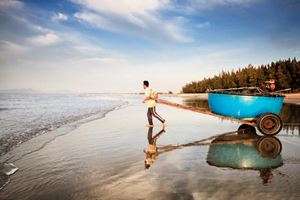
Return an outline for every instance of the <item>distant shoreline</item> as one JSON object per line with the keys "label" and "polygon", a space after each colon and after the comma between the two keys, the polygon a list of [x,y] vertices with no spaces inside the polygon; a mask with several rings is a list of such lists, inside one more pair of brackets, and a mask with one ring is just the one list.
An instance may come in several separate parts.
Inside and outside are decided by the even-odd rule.
{"label": "distant shoreline", "polygon": [[[208,96],[208,94],[206,93],[179,93],[177,94],[160,94],[160,96],[165,97],[176,97],[189,98],[193,98],[207,100]],[[285,103],[296,104],[300,104],[300,93],[287,93],[289,94],[285,94],[284,104]]]}

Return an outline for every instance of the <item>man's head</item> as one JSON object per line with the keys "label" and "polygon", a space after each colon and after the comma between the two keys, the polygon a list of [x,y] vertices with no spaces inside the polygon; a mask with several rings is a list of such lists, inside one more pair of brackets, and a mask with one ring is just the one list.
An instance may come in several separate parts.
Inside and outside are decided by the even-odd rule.
{"label": "man's head", "polygon": [[144,162],[145,169],[149,169],[151,165],[149,163],[146,159]]}
{"label": "man's head", "polygon": [[144,89],[145,89],[149,87],[149,83],[146,79],[145,81],[144,79],[143,84]]}

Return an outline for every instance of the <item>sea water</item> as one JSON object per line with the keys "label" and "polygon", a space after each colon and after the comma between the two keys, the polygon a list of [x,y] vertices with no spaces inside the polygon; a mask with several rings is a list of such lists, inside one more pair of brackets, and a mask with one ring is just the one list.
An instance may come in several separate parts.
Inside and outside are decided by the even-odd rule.
{"label": "sea water", "polygon": [[129,99],[133,97],[132,95],[108,94],[49,94],[5,93],[0,93],[0,156],[6,153],[16,146],[38,135],[48,132],[66,124],[75,122],[93,116],[101,117],[107,112],[127,103]]}
{"label": "sea water", "polygon": [[[67,126],[67,132],[86,122],[104,117],[106,113],[129,103],[135,100],[137,95],[113,94],[57,94],[35,93],[0,93],[0,156],[1,156],[9,152],[17,146],[31,139],[40,135],[45,134],[58,128],[63,126]],[[9,176],[15,173],[19,169],[8,159],[5,161],[0,162],[0,190],[8,184],[10,179]],[[59,135],[54,134],[45,141],[36,148],[39,149]],[[24,152],[20,156],[26,155],[32,151]]]}

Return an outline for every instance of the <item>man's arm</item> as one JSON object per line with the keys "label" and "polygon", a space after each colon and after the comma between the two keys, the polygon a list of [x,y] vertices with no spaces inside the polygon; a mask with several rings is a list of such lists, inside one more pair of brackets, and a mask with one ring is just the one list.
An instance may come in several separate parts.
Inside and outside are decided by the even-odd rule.
{"label": "man's arm", "polygon": [[144,104],[147,100],[154,99],[151,97],[152,93],[152,89],[150,89],[150,91],[145,92],[145,96],[146,96],[143,101]]}
{"label": "man's arm", "polygon": [[152,99],[151,96],[149,96],[145,97],[145,99],[143,100],[143,104],[144,103],[148,100]]}

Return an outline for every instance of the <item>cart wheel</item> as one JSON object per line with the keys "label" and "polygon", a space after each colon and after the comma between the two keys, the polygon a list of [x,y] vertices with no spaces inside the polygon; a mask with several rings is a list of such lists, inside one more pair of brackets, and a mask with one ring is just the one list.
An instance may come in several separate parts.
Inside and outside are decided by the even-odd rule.
{"label": "cart wheel", "polygon": [[257,150],[260,154],[262,157],[273,158],[277,156],[281,153],[282,147],[281,143],[276,137],[264,136],[257,142],[257,147],[256,145]]}
{"label": "cart wheel", "polygon": [[248,134],[248,135],[252,134],[250,135],[255,134],[256,136],[256,131],[255,127],[247,124],[243,124],[241,125],[240,125],[238,129],[238,133],[239,135],[244,134]]}
{"label": "cart wheel", "polygon": [[259,116],[259,118],[257,120],[257,126],[258,130],[264,134],[265,135],[275,135],[280,132],[280,131],[282,128],[282,122],[279,116],[275,114],[271,113],[266,113]]}

